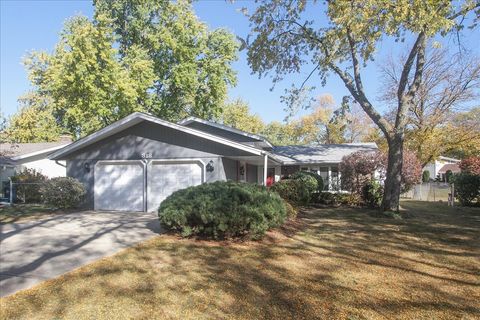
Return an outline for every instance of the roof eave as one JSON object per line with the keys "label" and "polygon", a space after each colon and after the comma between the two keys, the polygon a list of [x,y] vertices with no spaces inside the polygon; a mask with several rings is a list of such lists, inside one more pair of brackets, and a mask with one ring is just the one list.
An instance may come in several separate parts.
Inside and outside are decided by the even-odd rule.
{"label": "roof eave", "polygon": [[178,124],[173,123],[160,119],[148,114],[136,112],[96,132],[73,143],[51,154],[48,158],[52,160],[59,160],[66,155],[103,139],[130,127],[143,121],[148,121],[190,134],[225,145],[256,155],[261,155],[264,151],[251,147],[220,137]]}
{"label": "roof eave", "polygon": [[249,133],[238,129],[210,121],[194,117],[188,117],[178,122],[179,125],[185,126],[193,122],[197,122],[215,127],[221,129],[232,132],[237,134],[246,136],[260,141],[265,143],[267,147],[273,148],[274,146],[265,138],[261,136],[254,134]]}

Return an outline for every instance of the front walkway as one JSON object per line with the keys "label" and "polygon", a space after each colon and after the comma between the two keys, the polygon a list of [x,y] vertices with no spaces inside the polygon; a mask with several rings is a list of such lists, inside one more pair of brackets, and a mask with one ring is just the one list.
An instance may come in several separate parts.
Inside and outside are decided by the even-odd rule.
{"label": "front walkway", "polygon": [[28,288],[40,282],[57,276],[105,256],[109,255],[160,233],[160,227],[156,214],[148,213],[114,212],[99,212],[85,211],[81,212],[52,216],[29,222],[0,225],[0,296],[6,296],[19,290]]}

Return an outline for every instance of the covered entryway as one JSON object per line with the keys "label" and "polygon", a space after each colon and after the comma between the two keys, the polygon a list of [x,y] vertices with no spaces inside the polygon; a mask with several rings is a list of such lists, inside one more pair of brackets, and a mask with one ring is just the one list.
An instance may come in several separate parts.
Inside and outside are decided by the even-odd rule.
{"label": "covered entryway", "polygon": [[152,160],[147,167],[147,210],[150,212],[155,212],[158,210],[160,203],[175,191],[203,183],[204,179],[204,164],[199,160],[178,160],[172,161]]}
{"label": "covered entryway", "polygon": [[135,211],[139,212],[144,211],[144,179],[145,169],[142,161],[100,161],[95,164],[94,178],[95,176],[94,191],[94,202],[95,210],[106,211]]}

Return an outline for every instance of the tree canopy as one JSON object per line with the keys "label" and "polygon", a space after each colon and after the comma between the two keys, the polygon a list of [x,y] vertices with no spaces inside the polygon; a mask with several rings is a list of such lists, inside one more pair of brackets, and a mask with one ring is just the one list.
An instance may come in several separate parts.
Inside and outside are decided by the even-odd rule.
{"label": "tree canopy", "polygon": [[[261,76],[272,74],[274,82],[281,81],[288,73],[298,73],[306,67],[310,68],[307,79],[291,91],[293,97],[301,95],[308,79],[315,75],[324,84],[329,74],[334,74],[341,79],[349,93],[384,134],[388,144],[388,165],[382,206],[384,210],[398,210],[401,184],[403,149],[408,118],[406,114],[416,98],[423,79],[427,41],[435,36],[461,30],[465,25],[465,16],[471,12],[480,13],[480,3],[476,1],[464,1],[459,4],[448,0],[428,1],[412,1],[406,0],[330,1],[326,3],[325,16],[311,14],[318,9],[318,2],[279,0],[262,0],[250,18],[252,26],[251,39],[247,39],[245,44],[248,48],[248,60],[253,70]],[[363,82],[363,68],[374,59],[381,42],[388,38],[393,39],[399,44],[409,43],[407,57],[402,65],[398,85],[396,89],[396,111],[392,121],[385,117],[366,94]]]}
{"label": "tree canopy", "polygon": [[207,25],[200,21],[194,12],[190,1],[183,0],[175,2],[167,1],[145,1],[140,4],[127,0],[95,0],[95,18],[104,15],[110,19],[110,24],[118,40],[120,57],[128,56],[130,48],[135,46],[144,50],[153,68],[153,85],[149,88],[152,93],[145,110],[167,120],[178,120],[188,115],[209,119],[219,114],[227,94],[228,86],[236,85],[236,74],[230,64],[237,59],[238,44],[233,34],[224,29],[208,30]]}
{"label": "tree canopy", "polygon": [[40,142],[47,142],[56,141],[62,132],[62,130],[57,124],[56,120],[53,115],[51,108],[34,93],[27,93],[19,99],[20,103],[20,108],[18,112],[11,117],[10,117],[8,125],[4,129],[0,128],[0,137],[2,141],[7,142],[23,143]]}
{"label": "tree canopy", "polygon": [[371,123],[365,120],[365,116],[362,111],[353,106],[346,105],[338,106],[330,94],[324,94],[318,98],[314,108],[311,112],[295,118],[287,118],[285,122],[273,121],[269,123],[265,123],[258,114],[252,114],[248,105],[245,101],[238,99],[224,105],[222,114],[214,120],[223,124],[248,132],[262,135],[275,145],[295,145],[357,142],[365,142],[369,141],[372,131]]}
{"label": "tree canopy", "polygon": [[[227,95],[228,87],[236,85],[236,73],[230,66],[237,58],[238,44],[233,34],[223,29],[210,30],[195,14],[190,1],[144,1],[137,3],[125,0],[120,1],[96,0],[93,21],[83,16],[75,16],[66,21],[55,49],[52,53],[33,51],[24,60],[36,97],[49,103],[49,109],[59,127],[78,138],[93,132],[135,111],[148,112],[167,120],[176,121],[190,115],[208,119],[219,115]],[[38,107],[26,104],[22,109],[24,114],[29,107],[29,113],[35,113]]]}

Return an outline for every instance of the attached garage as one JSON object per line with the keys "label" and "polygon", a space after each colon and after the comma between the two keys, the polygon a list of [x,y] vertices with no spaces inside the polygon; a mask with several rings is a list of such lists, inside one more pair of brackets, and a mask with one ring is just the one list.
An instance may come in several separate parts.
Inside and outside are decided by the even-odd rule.
{"label": "attached garage", "polygon": [[236,167],[229,164],[243,159],[263,163],[267,160],[267,153],[256,147],[192,128],[162,120],[146,114],[134,113],[50,155],[49,159],[66,161],[67,175],[79,180],[86,188],[83,208],[104,211],[156,212],[161,202],[175,191],[200,184],[237,178]]}
{"label": "attached garage", "polygon": [[95,210],[106,211],[131,211],[135,212],[144,211],[145,195],[145,182],[146,184],[147,211],[152,212],[157,211],[159,204],[175,191],[203,183],[204,179],[204,165],[202,161],[198,160],[153,160],[146,165],[141,161],[98,161],[95,166],[94,198]]}
{"label": "attached garage", "polygon": [[174,192],[178,190],[203,183],[204,169],[204,164],[200,161],[193,161],[189,160],[183,161],[164,161],[154,160],[149,163],[147,171],[147,207],[149,212],[156,212],[161,202]]}
{"label": "attached garage", "polygon": [[116,211],[144,211],[144,181],[145,169],[142,161],[100,161],[96,163],[94,175],[95,179],[94,188],[94,200],[95,210]]}

